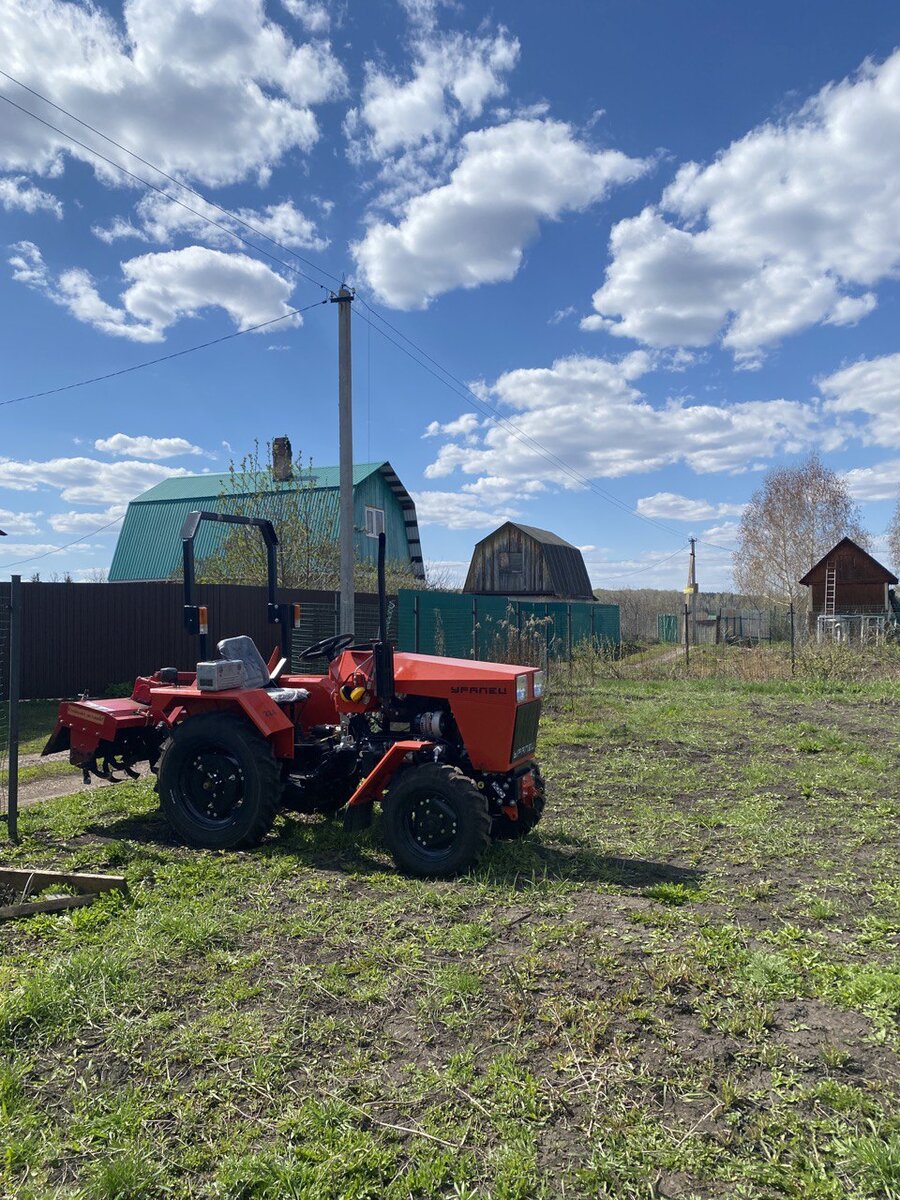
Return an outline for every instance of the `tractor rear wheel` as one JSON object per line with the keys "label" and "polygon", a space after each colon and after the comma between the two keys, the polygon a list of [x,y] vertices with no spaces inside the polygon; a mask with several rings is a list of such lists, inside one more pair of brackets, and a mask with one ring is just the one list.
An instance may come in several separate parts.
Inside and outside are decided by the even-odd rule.
{"label": "tractor rear wheel", "polygon": [[247,848],[261,842],[273,825],[282,789],[281,773],[270,746],[244,718],[220,712],[190,717],[176,728],[163,750],[159,766],[158,788],[163,814],[177,834],[190,846],[211,849]]}
{"label": "tractor rear wheel", "polygon": [[421,877],[444,877],[456,875],[474,867],[490,843],[491,822],[485,797],[468,777],[455,767],[435,762],[408,768],[398,775],[387,791],[383,803],[385,839],[400,870]]}

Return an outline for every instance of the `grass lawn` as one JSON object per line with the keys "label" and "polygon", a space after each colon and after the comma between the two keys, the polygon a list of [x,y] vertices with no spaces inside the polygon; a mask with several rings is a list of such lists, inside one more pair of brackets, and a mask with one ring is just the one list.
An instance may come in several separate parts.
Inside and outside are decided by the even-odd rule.
{"label": "grass lawn", "polygon": [[36,701],[25,701],[19,704],[20,750],[21,755],[40,753],[55,725],[59,704],[58,700],[38,700]]}
{"label": "grass lawn", "polygon": [[580,694],[574,711],[547,714],[540,749],[549,792],[548,814],[533,839],[495,847],[479,873],[432,886],[396,875],[376,828],[354,840],[334,822],[291,818],[256,852],[222,855],[187,851],[171,842],[146,784],[125,784],[25,808],[21,849],[2,848],[6,862],[124,871],[131,891],[79,910],[0,925],[0,1194],[10,1197],[156,1198],[531,1198],[779,1197],[888,1200],[900,1198],[900,862],[898,858],[900,687],[619,680]]}

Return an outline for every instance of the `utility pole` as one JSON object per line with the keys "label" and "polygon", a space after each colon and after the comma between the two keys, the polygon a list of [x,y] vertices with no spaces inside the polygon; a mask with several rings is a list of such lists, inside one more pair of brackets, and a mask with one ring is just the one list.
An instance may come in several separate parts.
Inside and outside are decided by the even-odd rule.
{"label": "utility pole", "polygon": [[[684,590],[685,595],[690,597],[690,612],[691,638],[696,644],[696,610],[698,587],[696,579],[696,560],[695,549],[696,537],[689,537],[690,551],[688,578],[688,583]],[[687,627],[688,617],[687,600],[685,606],[685,622]],[[687,630],[684,638],[687,644]]]}
{"label": "utility pole", "polygon": [[338,304],[339,326],[339,549],[340,571],[340,619],[338,633],[353,633],[355,629],[353,457],[352,428],[351,304],[355,294],[342,283],[339,293],[331,296],[331,301]]}

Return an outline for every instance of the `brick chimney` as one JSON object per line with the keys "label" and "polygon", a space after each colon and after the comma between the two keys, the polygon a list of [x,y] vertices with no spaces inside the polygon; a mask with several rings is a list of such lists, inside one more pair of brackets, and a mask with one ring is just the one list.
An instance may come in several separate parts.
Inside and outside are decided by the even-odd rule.
{"label": "brick chimney", "polygon": [[274,438],[272,445],[272,472],[274,481],[286,482],[291,480],[293,475],[291,443],[288,436]]}

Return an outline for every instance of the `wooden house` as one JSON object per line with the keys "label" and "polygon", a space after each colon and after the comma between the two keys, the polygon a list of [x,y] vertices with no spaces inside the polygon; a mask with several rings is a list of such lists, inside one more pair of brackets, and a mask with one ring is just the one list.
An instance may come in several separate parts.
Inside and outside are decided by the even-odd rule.
{"label": "wooden house", "polygon": [[819,638],[829,635],[841,640],[864,638],[872,634],[880,636],[888,622],[894,620],[894,598],[890,588],[899,582],[896,576],[850,538],[844,538],[823,556],[799,581],[811,590],[810,626],[817,631]]}
{"label": "wooden house", "polygon": [[581,550],[553,533],[537,528],[509,521],[476,544],[463,591],[470,593],[528,598],[533,597],[570,600],[594,600],[593,592]]}
{"label": "wooden house", "polygon": [[[228,473],[169,477],[129,503],[109,572],[109,581],[170,580],[181,563],[180,529],[187,513],[195,510],[218,511],[226,509],[277,520],[280,512],[291,511],[291,496],[300,493],[303,511],[315,530],[336,541],[339,533],[339,467],[292,467],[288,439],[275,439],[273,469],[241,475]],[[356,561],[376,564],[379,532],[386,533],[388,562],[408,563],[414,577],[424,581],[424,570],[415,504],[388,461],[353,465],[354,549]],[[197,560],[219,552],[227,537],[228,527],[211,523],[198,535]]]}

